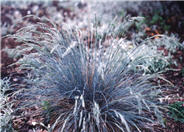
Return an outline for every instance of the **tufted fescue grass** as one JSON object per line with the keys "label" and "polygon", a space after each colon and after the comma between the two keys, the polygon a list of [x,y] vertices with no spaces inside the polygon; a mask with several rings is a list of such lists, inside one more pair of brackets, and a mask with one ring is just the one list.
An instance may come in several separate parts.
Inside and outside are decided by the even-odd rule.
{"label": "tufted fescue grass", "polygon": [[99,132],[114,131],[131,132],[134,130],[141,132],[142,128],[151,128],[150,125],[158,120],[163,126],[162,117],[162,111],[165,105],[158,100],[162,97],[162,91],[166,86],[156,85],[152,80],[159,77],[161,71],[156,69],[149,72],[151,64],[154,60],[162,62],[167,65],[168,59],[164,54],[155,47],[168,36],[160,35],[158,39],[149,38],[143,41],[138,46],[131,41],[131,43],[127,43],[126,39],[114,37],[114,34],[116,34],[110,24],[106,33],[98,34],[98,28],[95,26],[90,29],[86,35],[80,30],[72,28],[58,30],[56,25],[45,18],[37,18],[33,16],[36,20],[43,21],[22,28],[16,32],[16,34],[8,36],[24,44],[16,48],[16,56],[21,55],[22,57],[15,63],[20,65],[20,69],[28,71],[28,75],[25,79],[27,83],[27,90],[21,94],[30,97],[30,104],[40,104],[44,101],[48,102],[44,109],[44,114],[46,123],[51,124],[50,131],[56,130],[61,131],[82,131]]}

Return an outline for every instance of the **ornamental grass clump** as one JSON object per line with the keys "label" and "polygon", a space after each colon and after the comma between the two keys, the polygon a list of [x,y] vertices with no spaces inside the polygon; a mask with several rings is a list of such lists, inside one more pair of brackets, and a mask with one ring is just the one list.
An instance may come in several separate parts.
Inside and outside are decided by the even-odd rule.
{"label": "ornamental grass clump", "polygon": [[[157,119],[164,125],[162,122],[162,111],[165,105],[159,102],[159,100],[162,96],[162,90],[166,87],[158,86],[150,80],[159,77],[159,73],[144,74],[144,70],[140,68],[144,66],[144,62],[154,57],[168,61],[163,57],[159,57],[163,54],[157,54],[159,51],[153,49],[149,50],[150,45],[148,45],[144,42],[137,46],[133,44],[127,44],[125,39],[120,39],[113,36],[113,30],[108,35],[107,33],[99,35],[97,28],[90,29],[89,34],[82,34],[81,30],[73,29],[62,29],[59,31],[53,23],[46,19],[34,18],[38,21],[43,21],[35,24],[24,27],[17,31],[16,34],[9,36],[24,44],[16,48],[16,54],[21,55],[21,58],[16,62],[21,70],[25,70],[29,73],[26,79],[27,86],[26,90],[22,92],[22,96],[26,96],[30,100],[25,102],[28,107],[36,104],[42,106],[44,111],[45,123],[51,124],[50,131],[58,130],[59,131],[76,131],[85,132],[83,131],[96,132],[116,131],[131,132],[134,130],[141,132],[142,128],[151,128],[150,124],[154,123]],[[43,102],[48,105],[43,107]],[[107,44],[106,48],[103,47]]]}

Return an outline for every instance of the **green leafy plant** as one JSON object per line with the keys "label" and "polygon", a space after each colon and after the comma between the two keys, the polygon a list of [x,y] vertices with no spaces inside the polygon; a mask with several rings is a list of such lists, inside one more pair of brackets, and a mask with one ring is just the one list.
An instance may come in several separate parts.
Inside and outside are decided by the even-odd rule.
{"label": "green leafy plant", "polygon": [[[140,131],[147,126],[152,123],[157,119],[163,124],[162,115],[162,111],[165,105],[158,100],[162,97],[162,90],[166,87],[158,86],[151,82],[150,80],[160,76],[156,71],[151,74],[144,74],[146,64],[153,59],[163,59],[167,61],[157,49],[151,46],[151,44],[159,44],[156,41],[149,38],[139,45],[129,44],[123,39],[116,39],[116,27],[109,27],[104,34],[101,34],[102,37],[95,38],[98,30],[96,27],[90,32],[91,36],[86,41],[85,36],[81,36],[82,33],[76,29],[70,29],[58,31],[55,24],[45,18],[40,19],[34,16],[32,18],[42,21],[19,30],[14,35],[10,35],[10,37],[24,43],[24,44],[16,48],[16,53],[24,56],[14,64],[19,64],[21,70],[26,70],[29,72],[28,76],[25,80],[27,84],[27,91],[20,94],[23,96],[29,97],[29,104],[44,106],[39,102],[47,101],[46,108],[51,115],[47,123],[52,125],[49,130],[70,131],[70,130],[77,131],[125,131],[130,132],[134,130]],[[109,46],[104,47],[105,43]],[[155,119],[151,118],[154,114]],[[45,117],[47,119],[47,112]]]}
{"label": "green leafy plant", "polygon": [[44,110],[48,110],[50,106],[49,102],[47,101],[43,101],[43,102],[42,106]]}
{"label": "green leafy plant", "polygon": [[158,22],[159,21],[163,21],[163,18],[157,13],[156,12],[153,16],[151,22],[150,20],[150,24],[154,24]]}
{"label": "green leafy plant", "polygon": [[181,73],[184,78],[184,66],[181,70]]}
{"label": "green leafy plant", "polygon": [[172,26],[168,25],[163,17],[159,15],[159,12],[155,12],[153,16],[151,18],[149,17],[145,17],[147,18],[146,23],[149,25],[159,24],[163,30],[164,30],[168,31],[171,27]]}
{"label": "green leafy plant", "polygon": [[135,22],[135,27],[136,25],[137,30],[141,30],[142,29],[142,25],[145,24],[146,24],[146,18],[142,17],[143,18],[139,21]]}
{"label": "green leafy plant", "polygon": [[175,120],[175,121],[179,121],[183,123],[184,123],[184,102],[179,101],[177,102],[176,102],[172,104],[170,104],[168,108],[169,110],[169,116]]}

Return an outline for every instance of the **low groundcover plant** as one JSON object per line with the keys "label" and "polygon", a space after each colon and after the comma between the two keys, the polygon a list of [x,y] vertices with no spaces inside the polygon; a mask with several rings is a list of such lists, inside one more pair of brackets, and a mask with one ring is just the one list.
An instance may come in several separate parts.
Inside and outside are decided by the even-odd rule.
{"label": "low groundcover plant", "polygon": [[[150,124],[155,122],[157,118],[164,126],[162,119],[162,109],[164,109],[164,104],[159,101],[162,96],[161,92],[165,87],[157,85],[150,80],[158,77],[159,73],[146,74],[141,68],[144,67],[144,61],[157,58],[167,60],[158,53],[157,49],[150,48],[150,50],[146,48],[152,47],[147,42],[146,40],[141,44],[137,46],[133,45],[128,45],[124,39],[119,39],[106,33],[105,37],[96,37],[101,35],[98,35],[97,28],[92,29],[88,32],[92,35],[83,35],[79,30],[73,29],[63,30],[59,31],[53,23],[46,19],[33,18],[44,21],[20,29],[14,35],[10,35],[11,38],[15,38],[18,42],[23,42],[24,44],[16,48],[16,54],[23,56],[15,63],[20,65],[20,69],[28,71],[28,77],[25,79],[27,83],[27,90],[21,94],[29,98],[31,100],[25,102],[31,105],[39,104],[38,105],[43,106],[43,102],[48,102],[46,107],[44,107],[45,119],[51,126],[50,130],[67,131],[85,131],[96,132],[117,131],[130,132],[134,130],[140,131],[144,128],[151,128]],[[104,43],[108,43],[108,47],[104,48]],[[152,43],[153,39],[150,38],[149,43]],[[109,30],[111,35],[114,32]],[[154,54],[149,53],[154,50]],[[86,40],[84,36],[88,36]],[[142,51],[147,50],[147,52]]]}
{"label": "low groundcover plant", "polygon": [[184,123],[184,102],[179,101],[177,102],[176,102],[172,104],[170,104],[168,108],[169,110],[169,116],[175,120],[175,121],[179,121],[183,123]]}

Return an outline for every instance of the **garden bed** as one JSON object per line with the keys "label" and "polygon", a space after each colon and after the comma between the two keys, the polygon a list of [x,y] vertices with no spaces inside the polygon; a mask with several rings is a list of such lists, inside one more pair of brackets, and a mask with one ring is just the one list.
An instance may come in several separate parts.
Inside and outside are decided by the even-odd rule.
{"label": "garden bed", "polygon": [[[132,38],[137,37],[141,33],[140,37],[142,38],[151,37],[155,35],[165,34],[170,35],[174,34],[178,38],[180,43],[184,44],[184,30],[181,28],[184,27],[184,15],[181,8],[177,2],[116,2],[112,3],[108,2],[91,3],[71,2],[59,2],[55,1],[41,2],[25,2],[20,6],[18,1],[13,3],[9,2],[3,2],[1,6],[1,19],[2,23],[1,28],[2,39],[1,44],[1,78],[9,77],[11,78],[10,83],[13,84],[23,84],[15,87],[17,90],[21,89],[25,85],[24,78],[28,74],[18,69],[19,65],[12,66],[8,66],[18,60],[10,58],[6,52],[6,51],[11,52],[8,48],[13,49],[16,47],[21,45],[21,43],[9,38],[3,36],[10,34],[14,34],[17,30],[26,25],[30,23],[35,23],[31,19],[27,19],[27,20],[20,23],[19,22],[24,16],[29,15],[36,15],[40,17],[44,16],[55,22],[57,25],[58,30],[62,30],[64,22],[72,28],[77,25],[79,29],[85,33],[88,29],[91,23],[98,23],[100,30],[103,30],[103,25],[112,21],[115,16],[122,19],[122,23],[124,18],[128,15],[133,17],[138,16],[142,16],[146,18],[139,23],[135,23],[124,32],[123,30],[118,39],[122,37],[127,38],[127,40],[132,40]],[[177,62],[169,67],[176,70],[164,72],[163,76],[172,83],[175,87],[169,91],[165,91],[169,94],[169,98],[165,101],[171,104],[178,101],[184,101],[184,49],[178,49],[173,53],[173,61]],[[29,132],[33,131],[33,128],[40,132],[46,132],[45,126],[41,125],[34,125],[34,122],[43,122],[44,118],[40,116],[41,109],[35,106],[30,109],[24,108],[26,109],[19,110],[14,113],[12,124],[13,123],[13,128],[21,132],[29,131]],[[181,132],[184,128],[184,124],[180,122],[176,122],[167,115],[164,116],[165,122],[166,127],[164,128],[158,124],[153,127],[155,132]],[[16,97],[16,102],[13,108],[16,108],[22,100],[26,100],[26,98]],[[164,47],[159,50],[163,50],[167,57],[168,51]],[[9,100],[11,100],[11,96],[8,96]],[[148,8],[140,8],[144,6]],[[47,107],[46,103],[43,107]]]}

